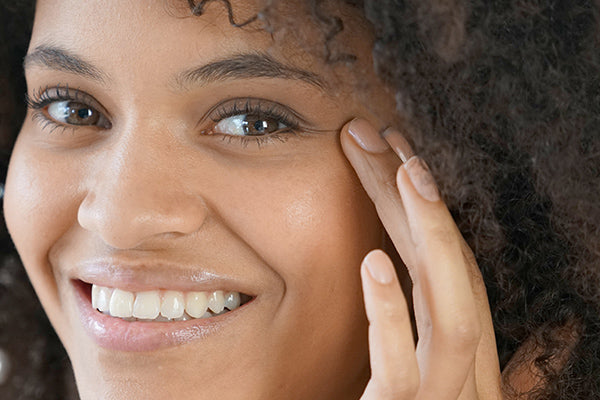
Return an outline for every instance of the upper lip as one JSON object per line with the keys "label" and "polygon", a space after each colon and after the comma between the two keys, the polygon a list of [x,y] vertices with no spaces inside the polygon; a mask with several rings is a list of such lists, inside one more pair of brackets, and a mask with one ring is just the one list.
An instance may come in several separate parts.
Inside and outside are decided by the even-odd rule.
{"label": "upper lip", "polygon": [[197,266],[190,266],[155,260],[142,260],[138,259],[134,261],[115,258],[104,258],[102,259],[85,261],[77,265],[70,275],[71,279],[77,279],[89,284],[94,284],[102,286],[117,288],[134,292],[161,289],[185,291],[213,291],[218,290],[239,292],[254,297],[260,292],[260,282],[253,276],[239,277],[223,273],[219,273],[216,269]]}

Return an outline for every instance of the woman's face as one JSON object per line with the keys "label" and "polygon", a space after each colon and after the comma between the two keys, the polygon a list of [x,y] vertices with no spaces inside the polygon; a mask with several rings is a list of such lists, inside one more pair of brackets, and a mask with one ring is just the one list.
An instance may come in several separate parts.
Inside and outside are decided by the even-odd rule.
{"label": "woman's face", "polygon": [[[350,9],[334,7],[325,11],[343,12],[346,29],[331,45],[358,56],[355,63],[326,63],[323,57],[322,32],[299,6],[287,1],[282,17],[293,15],[297,23],[268,33],[257,23],[244,28],[232,27],[222,2],[212,2],[201,17],[191,17],[186,2],[39,0],[26,69],[31,106],[14,149],[6,185],[5,214],[11,235],[37,292],[72,361],[82,398],[333,399],[357,396],[368,377],[367,325],[361,298],[359,263],[368,250],[381,246],[382,229],[371,204],[339,147],[339,128],[357,115],[377,122],[393,114],[392,100],[383,91],[369,66],[369,34]],[[180,300],[186,312],[202,306],[205,294],[219,310],[220,291],[242,293],[242,306],[209,318],[166,321],[149,320],[156,310],[178,316]],[[232,1],[235,20],[242,21],[259,11],[252,2]],[[96,302],[106,293],[108,310],[101,314],[92,307],[92,284]],[[127,318],[133,311],[144,318]]]}

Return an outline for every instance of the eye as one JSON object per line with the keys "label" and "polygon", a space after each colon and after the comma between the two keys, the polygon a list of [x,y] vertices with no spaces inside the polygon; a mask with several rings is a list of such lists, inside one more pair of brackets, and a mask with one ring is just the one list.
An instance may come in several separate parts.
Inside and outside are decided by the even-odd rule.
{"label": "eye", "polygon": [[259,98],[234,98],[225,100],[216,105],[205,115],[204,120],[213,120],[208,129],[202,130],[203,134],[220,135],[230,139],[257,139],[262,144],[264,140],[279,139],[280,141],[289,134],[293,134],[305,130],[308,124],[304,118],[290,108],[279,103]]}
{"label": "eye", "polygon": [[108,128],[109,124],[105,117],[97,110],[83,103],[70,100],[66,100],[62,101],[56,101],[49,104],[46,111],[49,117],[59,123],[67,125],[86,126],[99,126],[104,128]]}
{"label": "eye", "polygon": [[27,94],[26,101],[29,108],[34,111],[33,116],[44,122],[43,127],[51,126],[53,131],[56,127],[86,128],[89,127],[105,130],[111,129],[112,125],[104,109],[94,97],[84,92],[72,89],[67,86],[58,85],[54,87],[43,87],[38,90],[34,90],[31,95]]}
{"label": "eye", "polygon": [[278,118],[266,116],[247,114],[240,114],[229,117],[223,119],[216,124],[214,130],[219,133],[237,136],[262,136],[291,128],[278,119]]}

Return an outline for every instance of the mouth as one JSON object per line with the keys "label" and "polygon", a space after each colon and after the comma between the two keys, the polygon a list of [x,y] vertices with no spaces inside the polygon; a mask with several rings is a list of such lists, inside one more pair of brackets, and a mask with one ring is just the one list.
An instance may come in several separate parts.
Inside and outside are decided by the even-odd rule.
{"label": "mouth", "polygon": [[195,340],[204,339],[226,329],[230,325],[245,325],[241,321],[249,315],[247,311],[256,301],[255,297],[239,292],[216,287],[199,291],[188,291],[164,289],[134,291],[116,287],[104,286],[79,280],[72,280],[80,317],[85,332],[101,347],[111,350],[131,352],[155,351],[160,349],[184,344]]}
{"label": "mouth", "polygon": [[251,297],[240,292],[219,290],[209,291],[196,291],[184,292],[176,290],[154,290],[133,292],[117,288],[113,288],[91,284],[91,298],[92,308],[108,316],[119,318],[129,322],[141,321],[146,322],[171,322],[210,318],[231,312],[250,301]]}

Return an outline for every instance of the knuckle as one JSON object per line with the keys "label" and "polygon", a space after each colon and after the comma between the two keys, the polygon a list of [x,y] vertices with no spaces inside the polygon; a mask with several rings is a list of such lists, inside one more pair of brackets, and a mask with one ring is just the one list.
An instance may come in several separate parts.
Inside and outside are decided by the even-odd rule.
{"label": "knuckle", "polygon": [[479,342],[481,334],[479,324],[471,324],[465,325],[461,324],[456,327],[454,333],[455,339],[460,346],[464,348],[476,348]]}
{"label": "knuckle", "polygon": [[481,325],[476,315],[472,316],[464,316],[460,318],[456,318],[450,326],[444,328],[440,334],[447,346],[461,352],[474,352],[478,346],[481,336]]}

